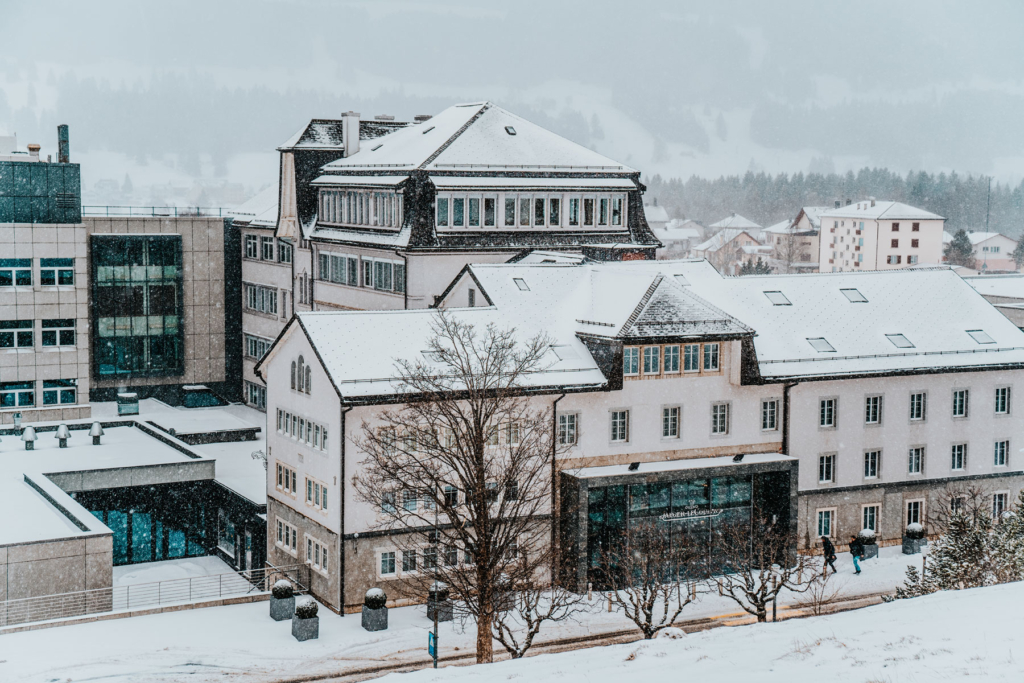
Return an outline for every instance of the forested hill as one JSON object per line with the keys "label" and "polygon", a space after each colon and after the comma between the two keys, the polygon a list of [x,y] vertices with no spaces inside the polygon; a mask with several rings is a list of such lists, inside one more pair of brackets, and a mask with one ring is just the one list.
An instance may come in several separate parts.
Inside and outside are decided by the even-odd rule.
{"label": "forested hill", "polygon": [[913,172],[904,177],[888,170],[864,168],[857,173],[773,175],[749,172],[743,176],[728,176],[711,180],[695,176],[685,181],[675,178],[665,180],[658,175],[642,180],[647,186],[645,204],[656,200],[668,210],[670,217],[690,218],[707,226],[735,212],[764,226],[795,217],[802,206],[834,206],[834,201],[859,200],[873,196],[880,200],[899,201],[934,212],[947,218],[946,229],[951,232],[961,228],[976,231],[986,231],[986,213],[990,210],[987,230],[1000,232],[1015,238],[1024,230],[1024,182],[1015,187],[992,182],[989,210],[989,177],[983,176],[961,176],[956,174]]}

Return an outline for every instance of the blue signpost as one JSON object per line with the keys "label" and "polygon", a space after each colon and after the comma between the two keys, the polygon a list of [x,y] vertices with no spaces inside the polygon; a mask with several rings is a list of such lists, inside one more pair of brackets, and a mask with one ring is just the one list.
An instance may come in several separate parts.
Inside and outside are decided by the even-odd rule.
{"label": "blue signpost", "polygon": [[436,644],[436,638],[434,632],[428,632],[428,652],[434,661],[434,668],[436,668],[437,659]]}

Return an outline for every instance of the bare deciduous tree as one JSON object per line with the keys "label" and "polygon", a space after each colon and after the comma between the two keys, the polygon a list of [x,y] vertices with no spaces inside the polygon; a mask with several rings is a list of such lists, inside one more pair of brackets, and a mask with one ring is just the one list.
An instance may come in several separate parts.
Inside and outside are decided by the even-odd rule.
{"label": "bare deciduous tree", "polygon": [[[532,586],[548,562],[547,525],[537,517],[547,512],[551,501],[550,463],[555,454],[552,431],[552,412],[524,394],[532,374],[544,369],[548,341],[540,336],[520,342],[514,330],[478,329],[445,311],[438,311],[423,361],[397,360],[397,377],[408,402],[380,414],[378,423],[364,423],[357,443],[367,455],[354,486],[359,497],[379,510],[379,528],[391,530],[397,556],[390,558],[402,578],[393,585],[409,595],[423,597],[434,580],[448,584],[457,609],[477,623],[477,662],[493,661],[493,633],[508,634],[494,623],[503,582],[516,586]],[[546,616],[543,608],[527,608],[531,620],[556,618],[561,608]]]}
{"label": "bare deciduous tree", "polygon": [[785,232],[774,246],[772,256],[778,263],[778,273],[790,273],[795,271],[794,264],[801,262],[807,262],[810,257],[809,248],[806,242],[807,237],[799,235],[791,228]]}

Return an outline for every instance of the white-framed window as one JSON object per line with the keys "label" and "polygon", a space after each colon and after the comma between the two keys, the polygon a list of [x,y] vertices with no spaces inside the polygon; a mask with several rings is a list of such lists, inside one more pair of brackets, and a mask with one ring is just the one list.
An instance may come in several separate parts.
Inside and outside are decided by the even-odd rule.
{"label": "white-framed window", "polygon": [[273,236],[262,236],[260,239],[260,256],[261,260],[270,261],[275,261],[275,241]]}
{"label": "white-framed window", "polygon": [[835,476],[836,454],[830,453],[819,455],[818,480],[819,483],[833,483],[835,480]]}
{"label": "white-framed window", "polygon": [[910,394],[909,415],[910,421],[924,421],[926,417],[926,392],[916,392]]}
{"label": "white-framed window", "polygon": [[396,228],[401,226],[402,195],[393,190],[372,189],[360,190],[346,190],[330,188],[320,189],[318,221],[325,223],[356,225],[374,227]]}
{"label": "white-framed window", "polygon": [[277,520],[277,532],[275,540],[275,545],[285,551],[294,556],[298,555],[297,529],[292,525],[278,517]]}
{"label": "white-framed window", "polygon": [[700,348],[700,344],[686,344],[684,347],[684,372],[699,372]]}
{"label": "white-framed window", "polygon": [[295,496],[298,490],[298,480],[297,473],[294,468],[281,463],[277,463],[276,472],[276,488],[285,493]]}
{"label": "white-framed window", "polygon": [[32,259],[22,259],[0,258],[0,287],[32,287]]}
{"label": "white-framed window", "polygon": [[403,509],[410,512],[414,512],[418,509],[419,497],[416,491],[411,489],[407,489],[402,491],[402,505]]}
{"label": "white-framed window", "polygon": [[967,444],[963,443],[953,444],[951,448],[951,469],[955,471],[960,471],[966,469]]}
{"label": "white-framed window", "polygon": [[414,573],[418,571],[419,557],[419,553],[415,548],[401,551],[402,557],[402,570],[403,574],[408,573]]}
{"label": "white-framed window", "polygon": [[997,492],[993,494],[992,501],[992,516],[994,521],[998,523],[1003,514],[1007,511],[1009,494],[1008,492]]}
{"label": "white-framed window", "polygon": [[577,413],[564,413],[558,415],[558,440],[560,445],[572,445],[577,443],[578,437],[578,423],[579,417]]}
{"label": "white-framed window", "polygon": [[817,537],[825,537],[832,538],[834,535],[834,521],[836,513],[836,508],[817,509]]}
{"label": "white-framed window", "polygon": [[720,344],[716,343],[703,344],[704,357],[703,370],[706,372],[717,372],[720,368]]}
{"label": "white-framed window", "polygon": [[923,499],[907,500],[905,506],[905,526],[911,524],[923,524],[924,516],[924,506],[925,502]]}
{"label": "white-framed window", "polygon": [[326,485],[317,480],[307,477],[306,480],[306,505],[313,508],[326,512],[328,508],[328,490]]}
{"label": "white-framed window", "polygon": [[23,381],[21,382],[8,382],[0,383],[0,407],[5,408],[35,406],[34,381]]}
{"label": "white-framed window", "polygon": [[397,511],[397,495],[395,491],[386,491],[381,494],[381,512],[385,514],[395,514]]}
{"label": "white-framed window", "polygon": [[968,416],[969,402],[969,389],[959,389],[953,391],[952,402],[952,416],[955,418],[965,418]]}
{"label": "white-framed window", "polygon": [[838,398],[825,398],[820,400],[819,421],[819,427],[824,428],[837,428],[837,418]]}
{"label": "white-framed window", "polygon": [[569,197],[569,209],[568,213],[569,217],[569,226],[580,226],[581,200],[579,197]]}
{"label": "white-framed window", "polygon": [[74,258],[40,258],[40,286],[74,286]]}
{"label": "white-framed window", "polygon": [[613,410],[610,414],[610,440],[613,442],[628,442],[629,438],[629,416],[630,410]]}
{"label": "white-framed window", "polygon": [[1005,467],[1008,461],[1009,445],[1009,440],[1001,440],[994,443],[994,457],[993,464],[997,467]]}
{"label": "white-framed window", "polygon": [[282,240],[278,240],[278,262],[284,264],[290,264],[293,260],[293,248],[290,242]]}
{"label": "white-framed window", "polygon": [[261,410],[266,410],[266,387],[246,380],[244,396],[247,403]]}
{"label": "white-framed window", "polygon": [[0,349],[7,348],[34,348],[34,320],[0,320]]}
{"label": "white-framed window", "polygon": [[664,348],[663,372],[668,373],[680,373],[680,345],[666,345]]}
{"label": "white-framed window", "polygon": [[318,255],[319,265],[318,272],[320,280],[350,286],[359,286],[359,257],[350,254],[319,251]]}
{"label": "white-framed window", "polygon": [[712,435],[725,435],[729,434],[730,428],[730,404],[727,402],[712,403],[711,410],[711,431]]}
{"label": "white-framed window", "polygon": [[915,446],[908,449],[908,474],[913,475],[920,475],[923,471],[923,465],[925,453],[925,448],[922,446]]}
{"label": "white-framed window", "polygon": [[42,329],[41,336],[41,343],[43,347],[54,346],[70,346],[72,347],[76,345],[76,320],[73,318],[69,319],[42,319],[41,324]]}
{"label": "white-framed window", "polygon": [[882,397],[878,395],[865,397],[865,424],[880,424],[882,413]]}
{"label": "white-framed window", "polygon": [[625,347],[623,351],[623,371],[624,375],[638,375],[640,366],[639,361],[639,347]]}
{"label": "white-framed window", "polygon": [[879,476],[879,469],[881,452],[877,450],[873,450],[864,452],[864,479],[877,479]]}
{"label": "white-framed window", "polygon": [[761,427],[762,431],[774,431],[778,430],[778,426],[779,400],[774,398],[769,399],[763,399],[761,403]]}
{"label": "white-framed window", "polygon": [[311,566],[315,570],[324,575],[328,574],[329,563],[327,546],[318,539],[305,533],[306,541],[306,563]]}
{"label": "white-framed window", "polygon": [[253,234],[246,234],[244,237],[244,256],[248,259],[259,259],[259,243],[258,236]]}
{"label": "white-framed window", "polygon": [[875,504],[862,505],[862,529],[869,529],[879,534],[879,528],[880,506]]}
{"label": "white-framed window", "polygon": [[994,413],[998,415],[1006,415],[1010,413],[1010,387],[999,387],[995,389]]}
{"label": "white-framed window", "polygon": [[660,352],[661,350],[659,346],[647,346],[643,348],[643,373],[646,375],[655,375],[660,374],[661,367],[660,358]]}
{"label": "white-framed window", "polygon": [[67,379],[65,380],[44,380],[42,393],[43,401],[43,405],[56,405],[63,404],[68,405],[76,403],[77,389],[77,379]]}
{"label": "white-framed window", "polygon": [[272,340],[249,334],[245,334],[245,355],[256,360],[260,360],[269,350],[273,343]]}
{"label": "white-framed window", "polygon": [[662,423],[662,438],[669,438],[674,439],[680,436],[680,406],[669,406],[663,408]]}
{"label": "white-framed window", "polygon": [[396,575],[396,551],[384,551],[380,553],[379,572],[379,576],[392,576]]}
{"label": "white-framed window", "polygon": [[245,290],[246,296],[245,301],[247,309],[270,315],[277,315],[278,311],[278,292],[276,289],[252,284],[245,284]]}

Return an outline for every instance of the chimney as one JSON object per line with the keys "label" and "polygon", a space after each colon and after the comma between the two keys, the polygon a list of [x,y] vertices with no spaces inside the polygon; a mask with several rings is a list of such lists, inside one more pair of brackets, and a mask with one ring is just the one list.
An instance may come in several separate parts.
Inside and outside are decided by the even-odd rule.
{"label": "chimney", "polygon": [[359,142],[360,114],[353,111],[342,113],[342,121],[344,157],[351,156],[359,151]]}
{"label": "chimney", "polygon": [[839,208],[841,207],[841,201],[839,200],[835,200],[834,204],[834,208],[838,209]]}
{"label": "chimney", "polygon": [[852,204],[852,200],[848,198],[846,201],[846,205],[848,206]]}
{"label": "chimney", "polygon": [[377,115],[373,118],[378,121],[394,121],[396,116],[391,115]]}
{"label": "chimney", "polygon": [[871,207],[875,207],[876,205],[876,198],[872,196],[873,197],[869,197],[870,201],[870,205]]}
{"label": "chimney", "polygon": [[29,155],[33,161],[39,161],[40,157],[40,151],[41,147],[39,144],[31,143],[27,145]]}
{"label": "chimney", "polygon": [[69,148],[69,128],[67,124],[62,124],[58,126],[58,163],[70,163]]}
{"label": "chimney", "polygon": [[431,119],[433,117],[430,115],[414,115],[414,123],[421,123]]}

